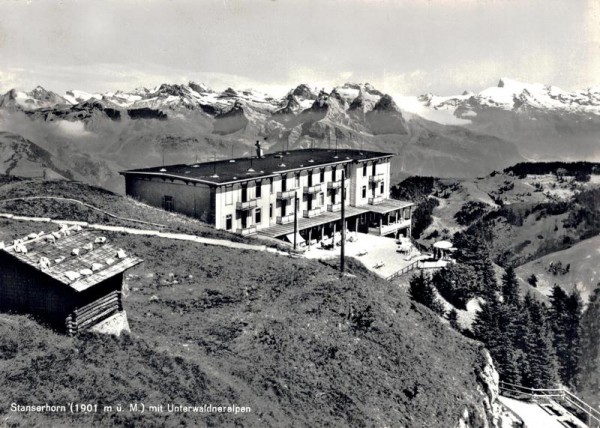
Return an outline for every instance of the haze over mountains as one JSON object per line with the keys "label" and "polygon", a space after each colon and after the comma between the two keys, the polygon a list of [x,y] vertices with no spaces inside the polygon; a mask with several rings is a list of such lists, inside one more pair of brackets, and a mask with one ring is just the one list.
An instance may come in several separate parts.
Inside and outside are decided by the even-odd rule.
{"label": "haze over mountains", "polygon": [[[600,159],[598,140],[600,136],[600,88],[574,92],[566,92],[554,87],[526,84],[502,78],[498,87],[451,97],[440,97],[429,94],[418,97],[418,108],[405,109],[407,97],[391,97],[368,84],[345,84],[326,92],[302,83],[282,97],[273,97],[257,91],[228,88],[220,93],[200,83],[178,84],[163,84],[155,88],[94,94],[73,90],[61,95],[40,87],[28,92],[11,90],[0,98],[0,141],[25,141],[44,150],[44,156],[37,161],[41,169],[48,168],[63,176],[67,170],[73,177],[114,190],[122,190],[118,170],[167,163],[177,163],[231,156],[242,157],[252,154],[254,140],[265,139],[266,151],[316,147],[348,147],[388,151],[400,154],[395,159],[395,180],[407,175],[431,175],[441,177],[463,177],[483,175],[526,159]],[[9,164],[16,171],[18,167],[8,150],[0,153],[0,164]],[[26,162],[36,164],[30,155]]]}

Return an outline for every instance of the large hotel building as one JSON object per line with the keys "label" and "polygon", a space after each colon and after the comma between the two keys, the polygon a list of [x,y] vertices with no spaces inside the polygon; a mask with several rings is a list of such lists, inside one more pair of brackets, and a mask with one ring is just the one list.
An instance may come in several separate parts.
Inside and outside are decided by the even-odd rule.
{"label": "large hotel building", "polygon": [[[330,237],[341,229],[342,177],[344,172],[345,194],[345,214],[347,230],[386,236],[410,235],[413,203],[390,199],[390,160],[394,154],[360,150],[302,149],[264,155],[258,143],[256,156],[210,162],[164,166],[124,171],[127,194],[151,205],[197,218],[218,228],[244,235],[260,234],[275,238],[293,240],[295,214],[297,216],[299,239],[311,242]],[[297,209],[294,203],[297,197]]]}

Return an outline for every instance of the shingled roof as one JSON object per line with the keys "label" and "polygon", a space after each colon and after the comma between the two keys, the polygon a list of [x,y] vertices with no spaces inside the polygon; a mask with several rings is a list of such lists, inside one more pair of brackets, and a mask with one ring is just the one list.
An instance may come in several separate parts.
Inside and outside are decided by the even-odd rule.
{"label": "shingled roof", "polygon": [[24,238],[15,240],[9,247],[0,242],[0,249],[21,261],[79,292],[87,289],[142,262],[139,258],[128,255],[122,250],[107,242],[106,238],[98,233],[86,230],[79,226],[64,226],[58,231],[47,233],[31,234]]}

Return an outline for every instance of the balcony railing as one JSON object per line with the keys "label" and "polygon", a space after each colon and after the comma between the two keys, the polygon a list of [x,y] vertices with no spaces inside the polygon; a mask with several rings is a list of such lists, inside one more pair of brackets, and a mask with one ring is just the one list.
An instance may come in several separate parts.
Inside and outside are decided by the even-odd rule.
{"label": "balcony railing", "polygon": [[257,207],[257,200],[255,199],[250,199],[250,200],[242,202],[237,201],[236,205],[236,209],[242,211],[249,210]]}
{"label": "balcony railing", "polygon": [[369,227],[369,233],[375,235],[384,236],[393,233],[397,231],[411,226],[411,220],[400,220],[396,223],[392,223],[385,225],[380,226],[382,227]]}
{"label": "balcony railing", "polygon": [[369,177],[369,182],[375,184],[379,183],[383,181],[384,181],[384,174],[380,173],[378,174],[376,174]]}
{"label": "balcony railing", "polygon": [[375,205],[383,202],[384,200],[383,196],[376,196],[368,199],[368,204],[373,205]]}
{"label": "balcony railing", "polygon": [[340,211],[342,206],[341,203],[338,203],[334,204],[328,204],[327,207],[327,211],[334,212]]}
{"label": "balcony railing", "polygon": [[255,225],[251,225],[253,226],[248,226],[245,228],[240,228],[236,229],[236,233],[244,236],[251,235],[257,233],[257,229]]}
{"label": "balcony railing", "polygon": [[382,225],[380,229],[380,235],[385,235],[411,226],[411,221],[409,220],[401,220],[396,223],[392,223],[387,225]]}
{"label": "balcony railing", "polygon": [[294,218],[294,215],[292,214],[288,214],[290,215],[282,216],[278,216],[276,219],[276,223],[281,225],[286,224],[293,222]]}
{"label": "balcony railing", "polygon": [[327,189],[332,190],[337,190],[341,188],[342,184],[341,180],[337,180],[339,181],[332,181],[327,183]]}
{"label": "balcony railing", "polygon": [[315,208],[310,210],[304,210],[303,213],[303,217],[308,218],[316,217],[322,213],[322,208],[320,207]]}
{"label": "balcony railing", "polygon": [[312,194],[317,193],[321,191],[321,184],[316,184],[312,186],[305,186],[303,189],[303,193],[306,194]]}
{"label": "balcony railing", "polygon": [[296,190],[295,189],[291,189],[289,190],[284,191],[280,192],[277,192],[277,199],[280,200],[284,200],[291,199],[295,197]]}

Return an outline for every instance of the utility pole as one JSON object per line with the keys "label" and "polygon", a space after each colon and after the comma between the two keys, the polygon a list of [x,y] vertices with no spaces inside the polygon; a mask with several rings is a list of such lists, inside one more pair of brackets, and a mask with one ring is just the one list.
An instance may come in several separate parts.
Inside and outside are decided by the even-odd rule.
{"label": "utility pole", "polygon": [[297,250],[297,245],[298,225],[298,214],[297,216],[298,208],[298,200],[297,191],[295,192],[294,201],[294,231],[293,246],[294,250]]}
{"label": "utility pole", "polygon": [[342,175],[341,198],[341,223],[342,221],[341,230],[341,249],[340,270],[343,275],[345,268],[345,244],[346,236],[345,213],[345,164],[342,168]]}

